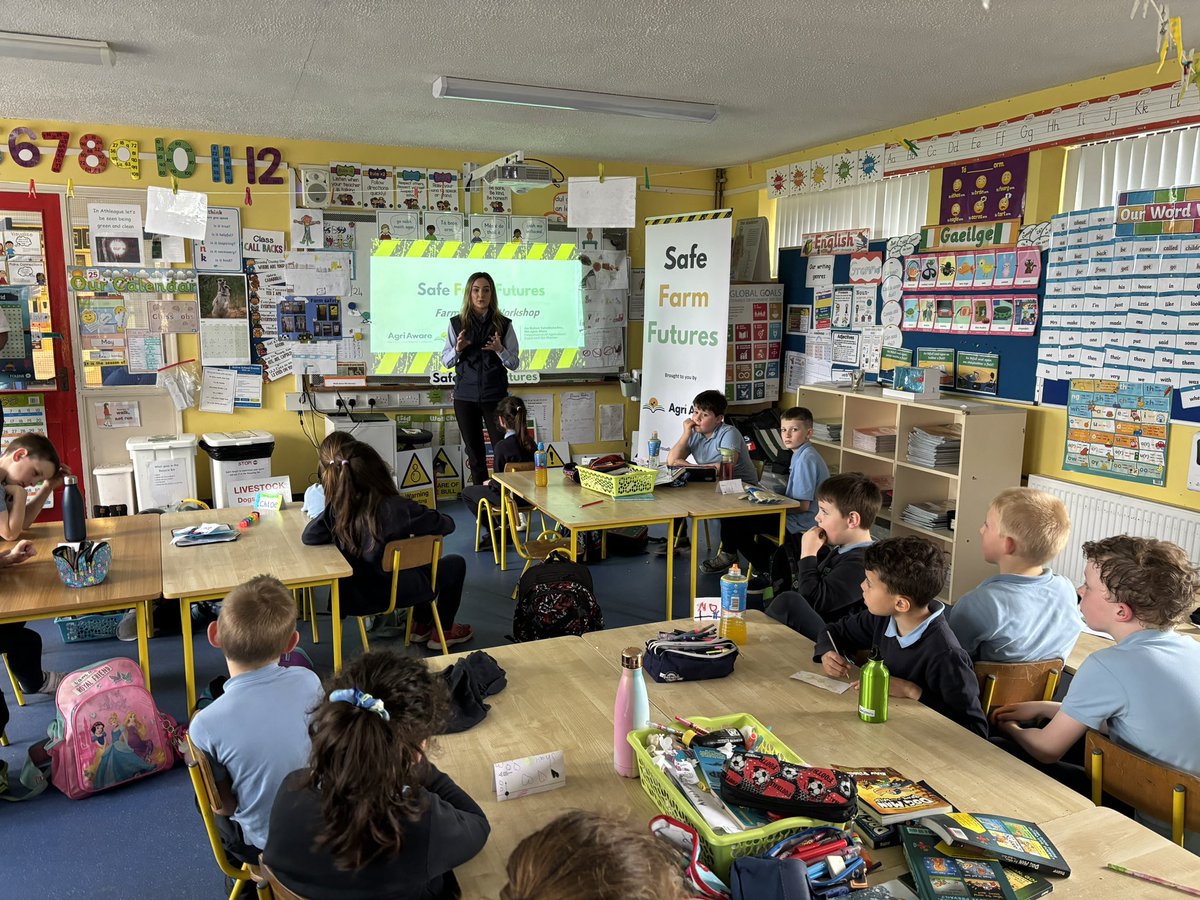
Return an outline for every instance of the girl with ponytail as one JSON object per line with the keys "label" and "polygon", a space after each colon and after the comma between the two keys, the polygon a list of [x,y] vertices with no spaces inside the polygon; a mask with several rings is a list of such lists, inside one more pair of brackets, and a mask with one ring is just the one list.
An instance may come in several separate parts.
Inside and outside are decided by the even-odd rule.
{"label": "girl with ponytail", "polygon": [[441,731],[450,705],[443,678],[430,672],[423,660],[384,651],[369,653],[352,662],[327,682],[327,694],[310,719],[311,754],[309,768],[290,773],[275,799],[264,861],[283,885],[305,898],[408,898],[426,900],[460,897],[459,887],[452,870],[481,852],[490,831],[484,812],[461,788],[429,762],[424,752],[428,741]]}

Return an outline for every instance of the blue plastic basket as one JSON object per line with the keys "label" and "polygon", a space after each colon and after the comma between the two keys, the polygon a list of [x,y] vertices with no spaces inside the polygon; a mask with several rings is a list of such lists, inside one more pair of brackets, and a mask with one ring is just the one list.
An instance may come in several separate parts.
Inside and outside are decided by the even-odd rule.
{"label": "blue plastic basket", "polygon": [[116,637],[119,625],[125,614],[123,611],[116,611],[78,616],[56,617],[53,621],[58,626],[62,640],[67,643],[112,638]]}

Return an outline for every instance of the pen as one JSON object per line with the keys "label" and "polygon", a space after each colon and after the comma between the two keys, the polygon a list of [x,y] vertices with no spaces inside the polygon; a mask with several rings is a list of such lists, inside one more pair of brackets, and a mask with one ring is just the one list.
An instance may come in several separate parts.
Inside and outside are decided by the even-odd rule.
{"label": "pen", "polygon": [[579,508],[585,508],[599,504],[603,502],[603,500],[596,500],[585,504],[581,504]]}
{"label": "pen", "polygon": [[680,731],[672,727],[652,722],[648,722],[649,727],[661,732],[669,734],[675,737],[683,738],[683,732]]}
{"label": "pen", "polygon": [[837,646],[834,640],[832,633],[827,630],[826,633],[830,641],[832,648],[848,667],[853,667],[854,665],[849,658],[844,655]]}

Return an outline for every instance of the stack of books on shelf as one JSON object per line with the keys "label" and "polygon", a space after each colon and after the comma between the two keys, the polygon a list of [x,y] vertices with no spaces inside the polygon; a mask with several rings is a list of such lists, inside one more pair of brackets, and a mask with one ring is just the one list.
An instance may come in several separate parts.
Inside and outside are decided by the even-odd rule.
{"label": "stack of books on shelf", "polygon": [[813,428],[813,438],[823,441],[837,443],[841,441],[841,431],[842,427],[840,421],[830,420],[822,420],[814,419]]}
{"label": "stack of books on shelf", "polygon": [[897,434],[897,428],[893,426],[876,426],[853,430],[853,445],[854,449],[881,454],[894,454],[896,446]]}
{"label": "stack of books on shelf", "polygon": [[959,464],[961,441],[961,425],[957,424],[914,426],[910,432],[908,442],[908,461],[914,464],[936,468],[953,468]]}
{"label": "stack of books on shelf", "polygon": [[903,522],[929,529],[953,530],[953,524],[955,513],[955,500],[946,500],[944,501],[928,501],[917,503],[909,503],[903,511],[901,517]]}

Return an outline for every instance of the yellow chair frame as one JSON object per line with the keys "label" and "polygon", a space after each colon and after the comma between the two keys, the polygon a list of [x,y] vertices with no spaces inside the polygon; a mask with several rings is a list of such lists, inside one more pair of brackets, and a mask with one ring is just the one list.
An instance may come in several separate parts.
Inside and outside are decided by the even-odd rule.
{"label": "yellow chair frame", "polygon": [[[486,519],[488,531],[492,546],[493,559],[496,564],[500,565],[497,529],[498,518],[500,511],[498,507],[486,498],[482,498],[477,505],[476,514],[475,545],[478,549],[482,524]],[[533,471],[535,467],[533,462],[511,461],[505,464],[504,472]],[[546,530],[546,519],[543,510],[535,508],[530,513],[530,519],[534,513],[539,516],[542,532]]]}
{"label": "yellow chair frame", "polygon": [[1014,703],[1039,700],[1052,701],[1064,667],[1064,660],[1055,659],[1024,663],[974,662],[974,670],[980,686],[980,697],[984,715],[988,716],[994,708]]}
{"label": "yellow chair frame", "polygon": [[1093,804],[1100,806],[1104,792],[1154,818],[1171,822],[1172,841],[1183,846],[1185,830],[1200,832],[1200,777],[1165,765],[1136,752],[1118,745],[1099,732],[1088,731],[1085,741],[1085,758],[1091,777]]}
{"label": "yellow chair frame", "polygon": [[0,654],[0,656],[3,660],[9,678],[12,685],[15,697],[19,706],[26,706],[24,694],[9,665],[7,653]]}
{"label": "yellow chair frame", "polygon": [[260,873],[247,862],[237,869],[228,861],[215,824],[215,815],[225,811],[210,764],[204,753],[196,748],[187,736],[187,756],[185,760],[214,857],[223,874],[235,881],[228,900],[235,900],[246,881],[258,882],[261,878]]}
{"label": "yellow chair frame", "polygon": [[[388,607],[382,612],[367,614],[372,617],[390,615],[396,608],[399,577],[401,572],[427,565],[431,566],[431,592],[436,599],[437,573],[444,539],[438,535],[422,535],[388,542],[384,549],[382,564],[384,571],[393,573]],[[435,598],[431,603],[435,628],[444,656],[449,654]],[[356,616],[364,652],[369,652],[369,645],[365,623],[366,616]],[[405,636],[405,647],[410,644],[415,606],[409,606]]]}

